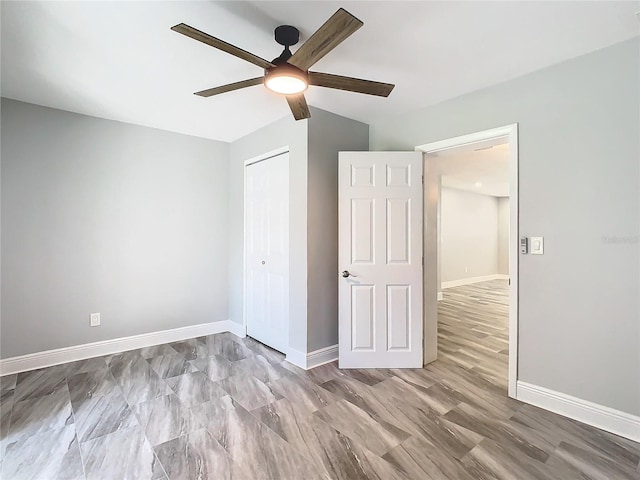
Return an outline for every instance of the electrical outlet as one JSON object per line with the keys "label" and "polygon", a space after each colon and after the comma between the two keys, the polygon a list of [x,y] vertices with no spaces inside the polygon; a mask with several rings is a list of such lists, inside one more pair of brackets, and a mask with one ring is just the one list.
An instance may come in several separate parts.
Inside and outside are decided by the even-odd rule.
{"label": "electrical outlet", "polygon": [[100,326],[101,322],[100,317],[100,313],[91,313],[90,318],[90,326],[93,327]]}

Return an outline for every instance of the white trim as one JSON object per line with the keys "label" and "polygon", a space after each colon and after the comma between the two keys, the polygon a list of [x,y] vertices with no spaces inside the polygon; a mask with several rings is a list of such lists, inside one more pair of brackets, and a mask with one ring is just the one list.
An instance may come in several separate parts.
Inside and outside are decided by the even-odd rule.
{"label": "white trim", "polygon": [[337,344],[331,346],[316,350],[311,352],[307,354],[307,369],[309,369],[332,362],[338,360],[339,345]]}
{"label": "white trim", "polygon": [[492,274],[489,275],[474,277],[444,282],[441,283],[441,289],[445,289],[465,285],[494,280],[509,280],[509,275],[503,274]]}
{"label": "white trim", "polygon": [[513,124],[508,128],[509,146],[509,165],[510,187],[509,206],[510,210],[509,249],[509,270],[510,274],[509,297],[509,355],[508,378],[508,394],[512,397],[516,396],[516,391],[518,368],[518,360],[519,298],[519,252],[518,248],[519,234],[519,158],[518,135],[518,124]]}
{"label": "white trim", "polygon": [[525,382],[517,381],[517,399],[523,402],[528,403],[612,433],[640,443],[640,417],[559,392]]}
{"label": "white trim", "polygon": [[229,320],[220,321],[189,326],[125,337],[78,345],[13,357],[0,360],[0,376],[47,367],[64,363],[117,353],[172,342],[229,331],[237,335],[236,323]]}
{"label": "white trim", "polygon": [[[518,191],[519,185],[518,162],[518,123],[482,131],[421,145],[415,147],[415,151],[422,151],[426,154],[492,139],[507,137],[509,146],[509,173],[510,179],[509,190],[510,224],[509,247],[509,266],[510,276],[509,299],[509,356],[508,379],[508,394],[512,399],[516,397],[518,361],[518,308],[519,302],[518,277],[519,255],[518,248],[519,228]],[[435,357],[436,352],[425,352],[425,361]],[[425,295],[425,302],[429,297]]]}
{"label": "white trim", "polygon": [[299,351],[289,347],[288,353],[287,351],[285,360],[303,369],[307,370],[307,357],[305,353]]}
{"label": "white trim", "polygon": [[228,323],[228,332],[229,332],[237,336],[237,337],[244,338],[246,337],[246,326],[242,324],[229,320]]}
{"label": "white trim", "polygon": [[517,124],[513,124],[507,126],[486,130],[469,134],[429,143],[421,145],[415,147],[415,151],[422,151],[428,153],[434,153],[440,151],[484,141],[494,139],[501,137],[507,136],[511,133],[511,129],[515,127],[517,128]]}
{"label": "white trim", "polygon": [[443,292],[441,291],[437,293],[437,300],[439,301],[443,300]]}
{"label": "white trim", "polygon": [[290,349],[286,356],[286,360],[303,369],[307,370],[338,360],[339,345],[337,344],[331,346],[319,349],[305,354],[294,349]]}
{"label": "white trim", "polygon": [[250,163],[251,159],[246,161],[243,170],[243,230],[242,235],[243,249],[242,278],[243,282],[242,313],[242,323],[246,336],[247,328],[247,253],[247,241],[246,237],[247,225],[247,167]]}
{"label": "white trim", "polygon": [[290,149],[289,146],[284,146],[273,150],[249,159],[244,161],[244,165],[246,166],[266,160],[284,153],[289,153]]}

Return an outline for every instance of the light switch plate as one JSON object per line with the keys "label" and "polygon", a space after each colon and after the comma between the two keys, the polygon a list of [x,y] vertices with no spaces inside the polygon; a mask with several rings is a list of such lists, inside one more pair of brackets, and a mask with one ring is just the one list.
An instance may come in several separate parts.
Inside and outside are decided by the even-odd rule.
{"label": "light switch plate", "polygon": [[530,237],[530,253],[533,255],[542,255],[544,252],[544,237]]}

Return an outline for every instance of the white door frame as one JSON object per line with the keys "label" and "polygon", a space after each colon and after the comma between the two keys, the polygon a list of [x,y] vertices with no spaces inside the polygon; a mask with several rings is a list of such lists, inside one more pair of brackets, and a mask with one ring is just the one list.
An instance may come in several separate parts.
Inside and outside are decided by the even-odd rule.
{"label": "white door frame", "polygon": [[[424,152],[425,189],[429,187],[426,154],[501,137],[507,137],[509,148],[509,181],[510,195],[509,199],[510,213],[509,256],[509,274],[510,278],[509,297],[509,354],[508,377],[508,395],[516,399],[516,384],[518,376],[518,268],[519,261],[518,242],[519,235],[518,192],[518,124],[513,124],[417,146],[414,150]],[[425,361],[432,361],[435,357],[435,352],[427,352],[427,345],[432,351],[434,343],[437,351],[437,319],[429,318],[428,300],[437,302],[437,285],[435,292],[427,291],[427,268],[424,269],[425,281],[424,309],[425,315],[425,353]],[[437,246],[427,245],[428,239],[425,221],[425,265],[437,265]],[[435,320],[436,332],[435,342],[428,338],[427,325],[432,329]],[[424,193],[425,213],[430,214],[427,210],[427,192]]]}
{"label": "white door frame", "polygon": [[[289,153],[290,149],[288,145],[270,151],[260,155],[256,156],[244,161],[243,176],[243,303],[243,321],[242,333],[245,337],[247,333],[247,273],[247,192],[247,167],[251,165],[285,153]],[[289,346],[289,333],[287,336],[287,346]],[[288,330],[290,330],[290,318],[288,324]],[[282,352],[286,354],[288,352]]]}

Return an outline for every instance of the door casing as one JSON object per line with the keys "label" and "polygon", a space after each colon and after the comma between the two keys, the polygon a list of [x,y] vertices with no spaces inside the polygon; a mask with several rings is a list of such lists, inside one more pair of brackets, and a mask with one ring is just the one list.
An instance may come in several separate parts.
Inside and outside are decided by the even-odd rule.
{"label": "door casing", "polygon": [[437,256],[438,248],[437,241],[438,233],[427,228],[430,222],[429,216],[438,215],[432,204],[428,202],[428,195],[433,193],[434,182],[439,181],[430,169],[426,158],[427,154],[506,136],[509,147],[509,181],[510,195],[509,199],[510,215],[509,252],[509,274],[510,278],[509,295],[509,340],[508,395],[516,399],[516,387],[518,375],[518,301],[519,295],[518,284],[519,259],[518,244],[519,232],[518,195],[518,123],[416,146],[414,150],[423,152],[424,164],[424,210],[425,214],[424,229],[424,282],[424,342],[423,351],[425,364],[435,360],[437,356],[437,271],[428,268],[429,265],[437,265]]}

